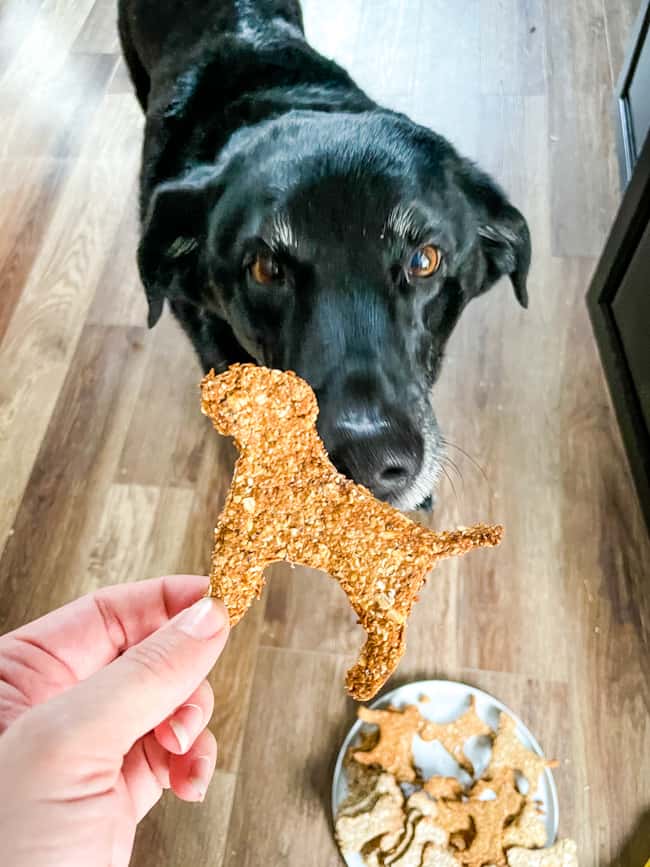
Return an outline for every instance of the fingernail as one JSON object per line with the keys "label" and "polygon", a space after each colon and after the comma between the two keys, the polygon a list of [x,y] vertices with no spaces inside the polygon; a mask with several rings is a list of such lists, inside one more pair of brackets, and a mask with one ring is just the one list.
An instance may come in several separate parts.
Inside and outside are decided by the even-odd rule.
{"label": "fingernail", "polygon": [[200,600],[184,611],[178,616],[177,625],[179,629],[195,639],[204,640],[213,638],[226,626],[227,614],[222,604],[212,597],[205,597]]}
{"label": "fingernail", "polygon": [[199,800],[203,802],[212,776],[212,764],[209,758],[205,757],[198,757],[192,762],[188,782],[195,791]]}
{"label": "fingernail", "polygon": [[189,703],[179,708],[173,716],[169,720],[169,725],[178,742],[179,748],[182,754],[187,752],[197,735],[203,723],[203,711],[198,705]]}

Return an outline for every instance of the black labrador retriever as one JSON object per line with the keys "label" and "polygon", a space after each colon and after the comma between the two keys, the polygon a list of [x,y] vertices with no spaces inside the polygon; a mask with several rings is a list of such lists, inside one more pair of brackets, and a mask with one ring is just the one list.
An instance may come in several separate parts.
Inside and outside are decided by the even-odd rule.
{"label": "black labrador retriever", "polygon": [[338,65],[318,54],[305,40],[298,0],[119,0],[119,25],[122,47],[138,98],[146,116],[140,194],[142,231],[137,260],[149,303],[149,326],[160,318],[165,298],[191,340],[205,370],[244,360],[296,371],[314,387],[320,404],[319,431],[337,468],[402,510],[416,508],[430,497],[439,469],[441,441],[432,405],[432,387],[439,372],[445,344],[466,303],[509,274],[519,303],[527,305],[526,279],[532,252],[527,224],[496,184],[437,134],[371,101]]}

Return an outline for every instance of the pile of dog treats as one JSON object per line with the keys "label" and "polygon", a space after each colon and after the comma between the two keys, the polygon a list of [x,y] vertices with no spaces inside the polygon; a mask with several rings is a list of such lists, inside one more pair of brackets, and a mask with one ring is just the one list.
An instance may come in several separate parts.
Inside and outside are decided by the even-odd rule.
{"label": "pile of dog treats", "polygon": [[[424,718],[416,705],[382,710],[358,709],[359,719],[378,728],[362,731],[360,744],[349,749],[345,759],[349,795],[339,808],[335,823],[337,841],[343,853],[360,853],[367,867],[456,867],[459,863],[471,867],[577,867],[576,843],[567,838],[546,849],[547,831],[538,804],[534,799],[544,768],[555,765],[526,748],[517,737],[515,720],[502,712],[496,733],[477,715],[473,698],[466,712],[450,723],[434,723]],[[434,776],[425,781],[415,766],[412,746],[416,733],[425,741],[438,741],[473,779],[467,791],[456,777]],[[469,737],[482,736],[491,739],[491,758],[480,779],[474,778],[474,769],[464,750]],[[518,782],[517,773],[527,781],[527,787]]]}

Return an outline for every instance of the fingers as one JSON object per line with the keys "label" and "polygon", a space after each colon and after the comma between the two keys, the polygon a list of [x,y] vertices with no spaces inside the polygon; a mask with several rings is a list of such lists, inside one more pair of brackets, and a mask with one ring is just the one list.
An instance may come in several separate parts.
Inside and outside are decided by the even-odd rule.
{"label": "fingers", "polygon": [[11,650],[11,655],[28,649],[32,656],[29,663],[38,670],[40,655],[49,672],[57,663],[61,674],[68,678],[64,686],[69,686],[70,671],[77,680],[82,680],[104,667],[129,647],[139,643],[205,594],[209,582],[205,576],[177,575],[107,587],[64,606],[0,638],[0,657]]}
{"label": "fingers", "polygon": [[202,800],[216,764],[217,746],[214,737],[206,728],[214,706],[214,697],[210,685],[204,680],[197,690],[166,720],[154,730],[136,742],[125,758],[123,772],[134,809],[135,821],[139,822],[159,799],[162,789],[173,787],[176,794],[184,800],[195,801]]}
{"label": "fingers", "polygon": [[150,734],[137,741],[124,758],[122,772],[129,794],[133,812],[133,819],[137,824],[157,802],[162,794],[162,789],[170,787],[169,770],[169,753],[160,746],[153,736]]}
{"label": "fingers", "polygon": [[[148,733],[134,745],[134,749],[137,744],[142,744],[144,756],[151,773],[155,779],[157,784],[163,789],[167,789],[170,787],[169,766],[170,754],[157,741],[152,733]],[[138,822],[144,813],[144,811],[138,818]]]}
{"label": "fingers", "polygon": [[151,734],[139,740],[124,759],[123,775],[133,809],[133,818],[135,823],[139,822],[159,800],[163,789],[171,787],[176,795],[183,800],[194,802],[203,800],[215,770],[218,750],[216,741],[209,729],[203,729],[185,755],[174,755],[167,752]]}
{"label": "fingers", "polygon": [[170,755],[169,770],[171,788],[179,798],[188,801],[202,801],[214,773],[217,757],[217,742],[209,729],[204,729],[199,735],[188,752],[183,755]]}
{"label": "fingers", "polygon": [[98,761],[126,755],[137,739],[145,735],[173,713],[196,691],[220,655],[228,636],[228,614],[223,605],[215,599],[205,598],[178,615],[162,628],[129,650],[101,671],[31,713],[37,715],[42,708],[58,732],[69,731],[69,749],[86,750],[90,744]]}
{"label": "fingers", "polygon": [[214,709],[214,697],[212,689],[205,679],[199,687],[170,717],[155,728],[154,732],[157,742],[171,753],[182,754],[187,752],[202,730],[208,723]]}

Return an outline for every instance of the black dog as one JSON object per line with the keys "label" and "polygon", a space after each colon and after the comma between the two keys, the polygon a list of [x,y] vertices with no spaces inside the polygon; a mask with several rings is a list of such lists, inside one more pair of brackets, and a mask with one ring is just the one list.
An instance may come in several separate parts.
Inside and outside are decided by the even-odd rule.
{"label": "black dog", "polygon": [[123,51],[146,119],[141,178],[142,233],[138,263],[148,299],[150,327],[160,318],[165,298],[194,345],[204,368],[220,370],[233,361],[251,361],[298,372],[315,388],[320,406],[319,431],[337,468],[400,508],[415,508],[430,495],[439,467],[440,440],[431,402],[445,344],[465,305],[507,273],[524,307],[531,246],[526,222],[493,181],[462,157],[441,136],[373,103],[339,66],[316,53],[304,39],[300,6],[293,0],[120,0],[119,25]]}

